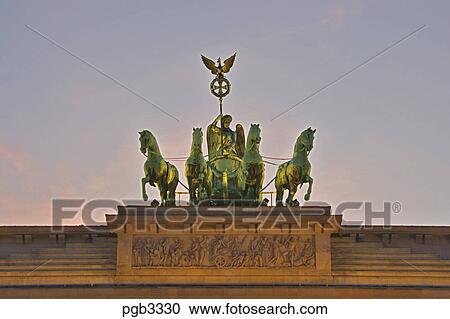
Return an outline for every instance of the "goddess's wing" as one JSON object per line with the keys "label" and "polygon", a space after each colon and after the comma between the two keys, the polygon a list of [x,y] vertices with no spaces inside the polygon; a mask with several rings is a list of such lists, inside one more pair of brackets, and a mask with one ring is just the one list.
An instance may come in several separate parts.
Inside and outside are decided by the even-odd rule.
{"label": "goddess's wing", "polygon": [[208,157],[209,161],[210,161],[220,154],[221,140],[220,133],[216,132],[217,128],[215,125],[211,124],[208,126],[207,133],[207,137]]}
{"label": "goddess's wing", "polygon": [[236,127],[236,152],[238,156],[238,157],[242,158],[244,156],[245,148],[245,135],[243,127],[241,124],[237,124]]}

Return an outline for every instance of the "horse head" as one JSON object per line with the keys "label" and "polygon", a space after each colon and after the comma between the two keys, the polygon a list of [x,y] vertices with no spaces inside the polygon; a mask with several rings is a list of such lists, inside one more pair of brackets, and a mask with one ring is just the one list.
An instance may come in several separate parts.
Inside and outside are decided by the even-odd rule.
{"label": "horse head", "polygon": [[313,149],[314,135],[316,131],[316,129],[313,130],[310,126],[309,128],[303,131],[298,138],[296,144],[296,150],[298,150],[298,147],[304,148],[307,152],[309,152]]}
{"label": "horse head", "polygon": [[259,124],[251,124],[251,127],[250,127],[247,139],[247,144],[246,148],[249,149],[256,147],[256,149],[259,149],[259,145],[261,141],[261,135],[260,137],[261,130],[259,126]]}
{"label": "horse head", "polygon": [[202,129],[200,128],[193,128],[192,138],[192,142],[191,151],[196,150],[202,151],[203,135]]}
{"label": "horse head", "polygon": [[140,136],[139,138],[140,144],[140,150],[144,155],[148,155],[146,150],[148,150],[152,152],[160,154],[159,148],[155,138],[153,134],[149,131],[148,130],[144,130],[140,132],[138,132]]}

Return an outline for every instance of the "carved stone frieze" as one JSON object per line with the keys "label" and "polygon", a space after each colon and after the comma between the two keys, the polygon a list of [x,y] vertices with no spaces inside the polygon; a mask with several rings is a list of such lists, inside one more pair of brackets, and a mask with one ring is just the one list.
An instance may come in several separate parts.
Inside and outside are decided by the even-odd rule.
{"label": "carved stone frieze", "polygon": [[133,238],[132,249],[132,267],[188,267],[239,268],[254,267],[258,268],[303,267],[315,267],[315,250],[313,236],[279,235],[205,235],[201,236],[137,236]]}

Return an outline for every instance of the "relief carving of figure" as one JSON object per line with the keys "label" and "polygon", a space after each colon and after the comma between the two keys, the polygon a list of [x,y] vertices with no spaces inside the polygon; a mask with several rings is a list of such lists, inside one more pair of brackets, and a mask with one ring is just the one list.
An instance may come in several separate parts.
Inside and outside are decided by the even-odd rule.
{"label": "relief carving of figure", "polygon": [[181,254],[179,250],[182,244],[182,241],[179,239],[177,239],[170,245],[169,250],[169,256],[170,264],[173,265],[178,265],[179,261],[179,258]]}
{"label": "relief carving of figure", "polygon": [[202,235],[204,236],[180,237],[159,237],[137,238],[133,241],[132,252],[133,267],[209,267],[228,268],[251,267],[295,267],[300,266],[311,267],[315,265],[315,251],[312,239],[308,237],[293,236],[265,235],[246,236],[242,235],[234,236],[217,235],[213,236]]}

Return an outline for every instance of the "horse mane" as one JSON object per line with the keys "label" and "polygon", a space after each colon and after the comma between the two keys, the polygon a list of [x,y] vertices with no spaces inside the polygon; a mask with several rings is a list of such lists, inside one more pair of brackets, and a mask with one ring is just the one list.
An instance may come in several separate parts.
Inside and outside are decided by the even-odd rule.
{"label": "horse mane", "polygon": [[[192,134],[191,149],[191,154],[194,150],[198,150],[201,152],[199,153],[203,153],[202,145],[203,143],[203,134],[201,130],[201,129],[197,131],[195,129]],[[195,149],[194,147],[195,141],[196,143],[195,137],[195,133],[198,132],[199,132],[199,135],[200,149]]]}
{"label": "horse mane", "polygon": [[307,131],[303,131],[298,137],[295,144],[294,149],[294,154],[299,153],[297,152],[301,151],[301,148],[304,147],[304,144],[302,143],[301,142],[302,137],[307,134]]}
{"label": "horse mane", "polygon": [[250,150],[250,149],[252,145],[251,139],[252,131],[252,127],[250,127],[247,137],[246,144],[246,150]]}
{"label": "horse mane", "polygon": [[[148,146],[150,150],[151,151],[160,155],[161,155],[160,148],[159,150],[159,145],[158,145],[156,137],[149,131],[147,131],[150,136]],[[149,145],[153,146],[150,149]]]}
{"label": "horse mane", "polygon": [[262,158],[259,151],[259,147],[254,143],[252,141],[253,137],[257,137],[258,135],[258,131],[260,131],[259,126],[260,125],[255,124],[251,124],[250,128],[248,132],[245,151],[244,153],[243,160],[247,162],[248,163],[262,163]]}
{"label": "horse mane", "polygon": [[305,145],[302,143],[301,142],[302,137],[306,136],[307,138],[311,138],[311,133],[312,131],[310,129],[306,129],[299,135],[296,141],[294,148],[294,154],[295,154],[302,150],[301,147]]}
{"label": "horse mane", "polygon": [[250,140],[252,140],[252,136],[257,134],[256,133],[258,128],[259,127],[251,123],[251,125],[248,132],[246,144],[246,150],[250,150],[252,147],[253,142]]}

